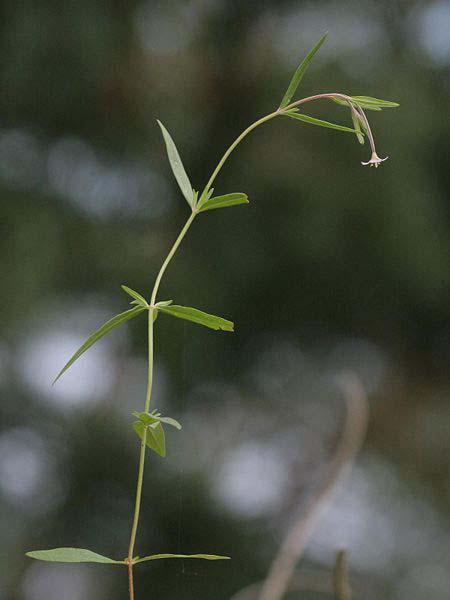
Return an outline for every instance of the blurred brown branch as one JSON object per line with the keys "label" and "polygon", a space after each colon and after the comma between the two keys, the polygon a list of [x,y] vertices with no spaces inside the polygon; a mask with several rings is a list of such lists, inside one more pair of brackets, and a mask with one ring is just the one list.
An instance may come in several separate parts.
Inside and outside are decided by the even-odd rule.
{"label": "blurred brown branch", "polygon": [[337,553],[334,574],[334,582],[335,600],[351,600],[351,593],[348,575],[348,565],[347,550],[339,550]]}
{"label": "blurred brown branch", "polygon": [[[308,503],[307,507],[301,513],[291,529],[287,533],[263,583],[249,586],[234,596],[232,600],[281,600],[289,588],[296,566],[322,514],[323,510],[333,491],[347,469],[361,448],[366,433],[369,411],[366,395],[360,380],[352,373],[344,373],[339,379],[339,384],[345,400],[347,414],[341,437],[333,457],[328,466],[326,474]],[[349,600],[350,596],[341,596],[342,599]]]}

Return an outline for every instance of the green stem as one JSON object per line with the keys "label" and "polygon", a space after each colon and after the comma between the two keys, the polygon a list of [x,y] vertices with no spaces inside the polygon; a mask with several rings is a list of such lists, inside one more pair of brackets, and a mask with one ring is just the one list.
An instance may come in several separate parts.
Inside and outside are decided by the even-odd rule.
{"label": "green stem", "polygon": [[[156,297],[164,274],[182,241],[199,211],[196,206],[192,212],[170,250],[160,269],[156,278],[152,292],[148,317],[148,376],[145,405],[145,411],[149,413],[153,383],[154,341],[154,317]],[[126,561],[129,572],[129,594],[130,600],[134,600],[133,567],[133,556],[139,522],[141,504],[145,462],[146,446],[146,430],[141,441],[136,496],[134,515],[129,545],[128,556]],[[260,125],[281,114],[277,111],[256,121],[240,134],[223,155],[207,183],[205,190],[209,190],[229,156],[242,140],[253,130]]]}
{"label": "green stem", "polygon": [[252,131],[257,127],[262,124],[266,122],[279,115],[280,113],[278,110],[263,117],[252,124],[239,135],[236,139],[230,146],[224,154],[213,172],[204,189],[203,194],[210,189],[217,176],[228,158],[241,141]]}
{"label": "green stem", "polygon": [[148,375],[146,395],[145,406],[145,412],[149,412],[150,408],[151,395],[153,386],[153,371],[154,359],[153,361],[154,353],[154,322],[155,310],[152,306],[148,312]]}
{"label": "green stem", "polygon": [[[141,503],[146,449],[146,440],[147,432],[145,428],[141,442],[136,495],[134,516],[130,538],[128,554],[128,560],[130,564],[133,559],[133,555],[139,520]],[[148,312],[148,378],[145,405],[145,412],[149,412],[152,388],[153,384],[153,354],[153,337],[154,309],[150,308]],[[130,582],[130,600],[132,599],[132,585]],[[129,565],[132,573],[132,564]]]}
{"label": "green stem", "polygon": [[198,213],[194,210],[189,217],[179,235],[168,254],[164,262],[161,267],[159,272],[156,278],[151,297],[151,306],[154,306],[156,300],[156,296],[163,276],[169,264],[173,257],[181,242],[185,236],[197,214]]}

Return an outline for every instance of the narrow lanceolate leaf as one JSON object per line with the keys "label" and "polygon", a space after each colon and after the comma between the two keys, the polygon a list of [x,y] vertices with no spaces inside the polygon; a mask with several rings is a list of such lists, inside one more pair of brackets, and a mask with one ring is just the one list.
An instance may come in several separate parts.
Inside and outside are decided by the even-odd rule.
{"label": "narrow lanceolate leaf", "polygon": [[357,112],[352,106],[351,111],[351,115],[354,127],[356,132],[356,136],[359,143],[363,145],[365,140],[364,141],[364,136],[361,129],[361,125]]}
{"label": "narrow lanceolate leaf", "polygon": [[188,203],[192,208],[195,206],[196,196],[190,182],[183,165],[177,149],[173,140],[169,133],[162,123],[158,119],[158,123],[161,129],[164,139],[166,145],[167,153],[172,170],[182,192]]}
{"label": "narrow lanceolate leaf", "polygon": [[38,560],[51,562],[74,563],[93,563],[116,564],[124,564],[124,561],[117,561],[86,549],[72,548],[63,548],[65,547],[48,550],[34,551],[26,553],[26,556]]}
{"label": "narrow lanceolate leaf", "polygon": [[376,106],[382,108],[391,108],[400,107],[399,103],[380,99],[375,98],[367,96],[352,96],[352,99],[357,103],[364,103],[367,105],[371,105]]}
{"label": "narrow lanceolate leaf", "polygon": [[230,557],[226,556],[205,554],[195,554],[191,555],[177,554],[158,554],[140,558],[134,562],[137,564],[138,563],[155,560],[168,559],[172,559],[176,558],[181,559],[191,559],[216,560],[230,560]]}
{"label": "narrow lanceolate leaf", "polygon": [[162,457],[166,456],[165,434],[161,423],[157,422],[150,425],[146,425],[140,420],[133,423],[133,427],[136,433],[141,440],[144,438],[145,431],[147,431],[146,438],[146,445],[151,449]]}
{"label": "narrow lanceolate leaf", "polygon": [[241,204],[247,204],[249,203],[247,195],[243,193],[231,193],[225,195],[213,197],[206,201],[201,207],[199,211],[200,212],[222,208],[229,207]]}
{"label": "narrow lanceolate leaf", "polygon": [[344,106],[348,106],[352,101],[363,109],[376,111],[380,111],[385,108],[394,108],[399,106],[399,104],[395,102],[387,101],[369,97],[365,96],[351,96],[349,100],[333,97],[329,99],[340,105]]}
{"label": "narrow lanceolate leaf", "polygon": [[70,366],[85,352],[95,343],[116,327],[137,316],[146,309],[140,306],[137,306],[133,308],[117,315],[108,321],[96,331],[90,335],[88,339],[84,343],[73,355],[70,359],[64,366],[53,381],[54,384]]}
{"label": "narrow lanceolate leaf", "polygon": [[158,308],[162,312],[178,318],[185,319],[210,328],[216,330],[230,331],[230,332],[234,331],[234,323],[221,317],[209,314],[194,308],[175,305],[163,307]]}
{"label": "narrow lanceolate leaf", "polygon": [[[352,104],[352,99],[347,100],[342,98],[334,97],[332,97],[328,98],[337,104],[347,107]],[[383,110],[379,107],[371,104],[366,104],[363,102],[356,102],[356,99],[354,104],[358,104],[361,108],[368,110],[367,109],[376,111],[380,111]]]}
{"label": "narrow lanceolate leaf", "polygon": [[137,304],[142,306],[146,308],[149,306],[147,300],[140,294],[134,290],[125,285],[121,285],[122,290],[124,291],[134,299],[135,300],[131,303],[133,304]]}
{"label": "narrow lanceolate leaf", "polygon": [[292,111],[289,111],[283,114],[289,117],[295,119],[311,124],[323,127],[334,129],[340,131],[356,134],[358,133],[356,130],[348,127],[336,124],[296,112]]}
{"label": "narrow lanceolate leaf", "polygon": [[294,74],[283,98],[279,108],[281,109],[285,107],[289,104],[299,85],[311,61],[324,42],[329,32],[326,32],[320,39],[316,45],[312,49],[300,64]]}

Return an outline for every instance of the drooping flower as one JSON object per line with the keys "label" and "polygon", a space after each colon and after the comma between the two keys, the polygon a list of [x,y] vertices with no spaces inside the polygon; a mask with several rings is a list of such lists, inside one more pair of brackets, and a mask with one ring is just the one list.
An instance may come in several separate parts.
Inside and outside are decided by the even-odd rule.
{"label": "drooping flower", "polygon": [[382,162],[386,161],[390,157],[380,158],[375,151],[373,151],[372,154],[371,158],[368,162],[364,162],[360,163],[364,166],[370,165],[368,166],[373,167],[377,168]]}

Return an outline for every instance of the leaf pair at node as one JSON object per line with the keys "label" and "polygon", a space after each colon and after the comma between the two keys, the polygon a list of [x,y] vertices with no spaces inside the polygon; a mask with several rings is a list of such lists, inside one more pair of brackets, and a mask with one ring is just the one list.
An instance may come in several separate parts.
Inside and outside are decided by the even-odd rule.
{"label": "leaf pair at node", "polygon": [[182,428],[181,424],[176,420],[170,417],[162,417],[160,413],[155,410],[150,413],[144,412],[138,412],[134,411],[132,415],[139,419],[133,423],[133,428],[140,439],[145,441],[147,446],[162,457],[166,457],[166,451],[165,434],[163,424],[169,425],[179,430]]}
{"label": "leaf pair at node", "polygon": [[[174,305],[171,299],[166,301],[160,301],[155,304],[153,308],[153,317],[155,321],[159,312],[161,312],[179,318],[191,321],[215,330],[234,331],[234,324],[230,321],[218,316],[207,313],[191,307],[187,307],[178,305]],[[140,294],[127,286],[121,285],[122,289],[134,299],[131,303],[147,309],[151,308],[145,298]]]}
{"label": "leaf pair at node", "polygon": [[[65,547],[48,550],[31,551],[25,554],[30,558],[47,562],[70,563],[96,563],[107,564],[124,565],[128,564],[127,559],[121,560],[115,560],[86,549]],[[231,557],[217,555],[203,554],[183,555],[185,554],[155,554],[143,558],[135,557],[132,562],[136,564],[148,561],[156,560],[177,558],[186,559],[220,560],[229,560]]]}
{"label": "leaf pair at node", "polygon": [[171,300],[157,302],[154,307],[151,307],[145,298],[139,293],[125,285],[121,285],[122,289],[133,298],[131,304],[135,305],[134,307],[113,317],[105,323],[88,337],[88,338],[72,356],[60,371],[52,383],[54,384],[73,363],[93,345],[99,340],[115,328],[136,317],[146,310],[153,308],[153,319],[156,320],[159,312],[183,319],[202,325],[211,329],[232,332],[234,331],[234,323],[224,318],[201,311],[197,309],[173,304]]}
{"label": "leaf pair at node", "polygon": [[168,157],[174,176],[177,181],[181,191],[192,210],[198,212],[203,212],[220,208],[224,208],[242,204],[248,204],[248,198],[246,194],[242,193],[234,193],[212,197],[213,189],[205,189],[198,202],[198,192],[193,188],[186,172],[175,144],[170,134],[163,124],[158,119],[158,123],[161,129],[165,143]]}
{"label": "leaf pair at node", "polygon": [[308,115],[298,113],[298,109],[296,108],[285,110],[289,105],[301,82],[313,58],[325,41],[328,34],[327,31],[310,51],[297,68],[284,95],[278,110],[284,115],[294,119],[315,125],[336,130],[355,134],[360,144],[364,144],[364,135],[367,133],[366,124],[360,113],[355,107],[378,111],[384,108],[391,108],[398,107],[399,103],[374,98],[366,96],[355,96],[349,97],[349,100],[337,96],[330,96],[329,99],[340,105],[349,107],[351,112],[353,128],[333,123],[312,117]]}

